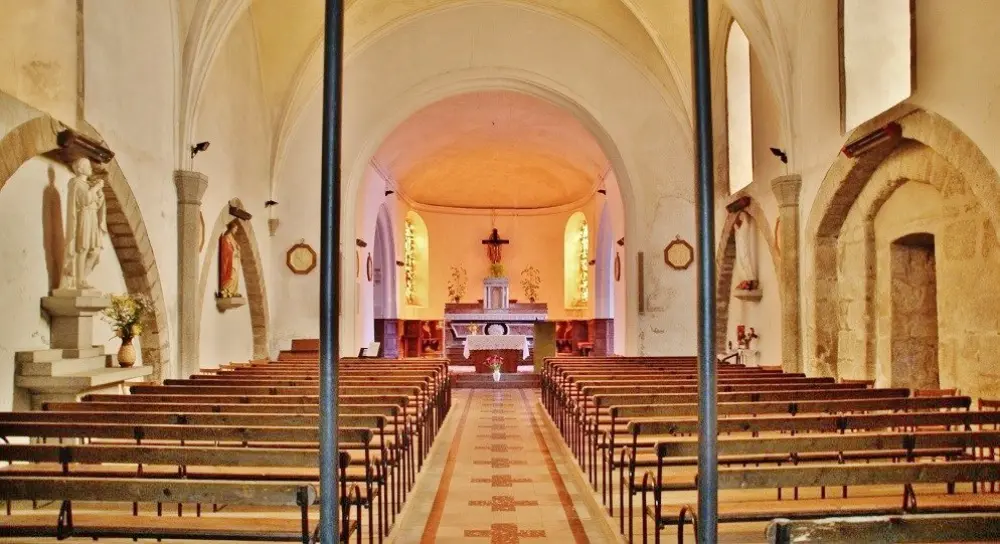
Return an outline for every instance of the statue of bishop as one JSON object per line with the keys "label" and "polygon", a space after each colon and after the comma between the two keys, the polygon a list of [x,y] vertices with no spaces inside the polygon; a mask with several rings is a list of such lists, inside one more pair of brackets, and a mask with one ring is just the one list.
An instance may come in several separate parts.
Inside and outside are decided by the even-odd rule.
{"label": "statue of bishop", "polygon": [[66,199],[67,215],[63,274],[60,281],[60,289],[88,289],[93,288],[87,280],[99,261],[107,231],[106,218],[106,202],[103,191],[104,181],[93,177],[92,165],[89,159],[83,157],[75,160],[72,164],[73,177],[69,181]]}

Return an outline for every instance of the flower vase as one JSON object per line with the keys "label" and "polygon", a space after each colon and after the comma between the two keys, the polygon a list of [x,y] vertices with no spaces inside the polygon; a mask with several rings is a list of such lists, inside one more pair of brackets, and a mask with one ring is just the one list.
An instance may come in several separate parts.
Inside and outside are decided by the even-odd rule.
{"label": "flower vase", "polygon": [[117,355],[118,363],[120,367],[129,368],[133,366],[137,360],[137,356],[135,348],[132,342],[133,338],[123,338],[122,343]]}
{"label": "flower vase", "polygon": [[501,378],[501,374],[500,369],[495,369],[493,372],[493,378],[494,382],[499,382]]}

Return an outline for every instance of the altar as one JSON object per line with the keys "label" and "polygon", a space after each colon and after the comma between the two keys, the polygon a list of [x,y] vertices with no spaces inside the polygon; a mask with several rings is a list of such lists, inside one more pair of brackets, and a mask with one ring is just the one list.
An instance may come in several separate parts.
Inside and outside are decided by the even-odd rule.
{"label": "altar", "polygon": [[485,335],[471,335],[466,338],[463,353],[464,357],[472,363],[477,373],[492,373],[488,360],[492,356],[499,356],[502,360],[501,373],[517,372],[517,367],[520,361],[528,359],[530,354],[528,336],[522,335]]}

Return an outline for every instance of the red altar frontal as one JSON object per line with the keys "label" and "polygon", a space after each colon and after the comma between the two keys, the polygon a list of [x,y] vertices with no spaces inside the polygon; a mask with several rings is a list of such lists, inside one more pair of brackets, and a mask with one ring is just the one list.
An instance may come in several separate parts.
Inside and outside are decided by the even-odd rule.
{"label": "red altar frontal", "polygon": [[522,354],[521,350],[511,349],[500,349],[502,350],[476,351],[471,352],[467,362],[473,365],[476,373],[491,373],[492,369],[489,364],[488,359],[495,355],[501,357],[502,361],[501,372],[506,373],[516,373]]}

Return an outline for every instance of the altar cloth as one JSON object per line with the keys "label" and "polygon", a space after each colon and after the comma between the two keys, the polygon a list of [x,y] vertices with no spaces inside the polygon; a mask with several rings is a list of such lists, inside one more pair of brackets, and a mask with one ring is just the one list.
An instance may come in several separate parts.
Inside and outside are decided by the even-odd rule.
{"label": "altar cloth", "polygon": [[514,350],[521,351],[522,355],[522,359],[528,359],[530,353],[528,342],[528,337],[523,335],[471,335],[466,338],[463,355],[468,360],[471,351]]}

